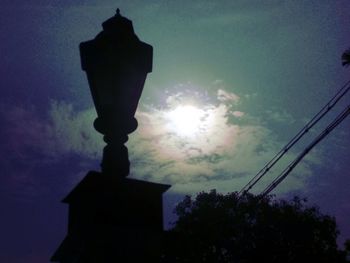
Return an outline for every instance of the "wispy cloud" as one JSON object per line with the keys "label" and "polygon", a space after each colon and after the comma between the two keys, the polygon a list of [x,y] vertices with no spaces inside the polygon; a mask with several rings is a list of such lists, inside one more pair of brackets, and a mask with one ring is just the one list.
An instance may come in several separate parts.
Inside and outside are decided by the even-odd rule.
{"label": "wispy cloud", "polygon": [[[238,190],[245,183],[277,153],[283,145],[277,138],[271,127],[267,126],[267,122],[247,115],[247,119],[243,125],[240,120],[245,118],[245,113],[237,108],[240,103],[244,103],[238,95],[218,88],[216,103],[202,105],[202,109],[215,120],[209,127],[202,132],[196,134],[195,138],[184,138],[166,129],[167,125],[166,113],[172,109],[176,103],[181,103],[181,97],[178,93],[168,98],[169,105],[160,109],[151,106],[145,111],[139,111],[137,117],[139,121],[139,129],[132,135],[128,144],[132,163],[132,176],[165,183],[175,184],[176,191],[194,191],[207,188],[217,188],[226,191]],[[320,160],[320,155],[310,154],[306,162],[301,163],[295,173],[299,176],[292,176],[280,190],[286,191],[299,189],[304,186],[304,180],[312,174],[312,165]],[[280,162],[280,166],[261,184],[260,189],[271,180],[272,175],[276,175],[292,160],[296,157],[297,153],[292,152]],[[292,122],[292,117],[286,112],[271,112],[268,113],[274,121],[285,122]],[[232,104],[236,106],[232,110]]]}
{"label": "wispy cloud", "polygon": [[[203,95],[183,93],[168,94],[165,105],[160,107],[144,105],[136,114],[139,124],[137,131],[131,135],[128,143],[131,165],[131,176],[136,178],[170,184],[174,185],[173,189],[180,192],[197,191],[214,188],[223,191],[239,190],[257,171],[279,151],[283,143],[278,140],[276,135],[271,128],[258,118],[252,118],[248,112],[241,111],[239,107],[245,103],[246,98],[220,88],[214,97],[209,100],[202,99]],[[7,122],[5,131],[6,138],[4,151],[9,151],[13,157],[24,160],[28,158],[36,158],[41,161],[60,162],[64,157],[73,154],[79,156],[82,163],[100,159],[104,144],[101,136],[93,129],[92,124],[96,114],[93,108],[80,111],[75,111],[72,105],[53,101],[46,120],[39,119],[35,113],[34,109],[25,109],[13,106],[5,113],[3,108],[0,112]],[[197,130],[192,134],[183,134],[172,127],[171,113],[177,107],[191,102],[201,112]],[[305,178],[312,174],[312,165],[320,161],[321,154],[309,155],[307,160],[300,165],[294,175],[280,188],[284,191],[294,190],[303,187]],[[283,120],[290,121],[288,113],[271,112],[268,114],[278,121]],[[297,153],[290,152],[286,159],[281,161],[281,167],[273,171],[275,175],[293,159]],[[40,156],[33,156],[32,152],[39,152]]]}
{"label": "wispy cloud", "polygon": [[92,124],[96,116],[96,111],[92,108],[82,111],[76,112],[71,104],[64,103],[60,103],[53,101],[49,113],[48,137],[52,139],[55,144],[51,150],[57,154],[71,153],[75,153],[91,159],[98,158],[101,156],[101,149],[103,146],[102,136],[93,129]]}
{"label": "wispy cloud", "polygon": [[217,92],[217,99],[222,102],[230,102],[236,104],[239,102],[240,98],[239,96],[233,93],[231,93],[221,89],[220,88]]}

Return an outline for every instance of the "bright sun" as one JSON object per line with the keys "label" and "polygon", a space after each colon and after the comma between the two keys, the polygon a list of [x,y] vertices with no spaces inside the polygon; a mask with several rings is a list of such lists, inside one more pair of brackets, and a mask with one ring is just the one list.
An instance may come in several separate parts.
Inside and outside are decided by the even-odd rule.
{"label": "bright sun", "polygon": [[184,136],[192,136],[199,132],[201,127],[201,122],[205,115],[204,111],[194,106],[190,105],[180,105],[173,110],[168,113],[169,127],[179,135]]}

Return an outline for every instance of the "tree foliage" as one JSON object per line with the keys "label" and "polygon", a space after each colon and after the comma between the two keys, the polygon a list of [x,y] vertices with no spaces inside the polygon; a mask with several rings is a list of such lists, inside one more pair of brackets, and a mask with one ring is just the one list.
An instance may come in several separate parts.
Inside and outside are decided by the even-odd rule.
{"label": "tree foliage", "polygon": [[218,193],[214,190],[208,193],[199,193],[194,200],[189,195],[177,205],[175,211],[178,216],[178,220],[172,229],[166,233],[163,257],[163,262],[287,262],[345,262],[345,252],[338,249],[336,241],[338,232],[334,218],[321,214],[318,208],[306,206],[306,201],[296,197],[292,201],[276,200],[272,196],[262,197],[249,194],[239,197],[237,193],[232,193],[225,195]]}

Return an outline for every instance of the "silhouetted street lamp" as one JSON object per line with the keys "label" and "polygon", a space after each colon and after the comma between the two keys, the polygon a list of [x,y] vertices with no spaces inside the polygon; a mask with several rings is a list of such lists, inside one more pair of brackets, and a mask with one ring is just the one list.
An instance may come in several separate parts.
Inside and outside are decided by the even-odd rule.
{"label": "silhouetted street lamp", "polygon": [[107,144],[104,150],[102,163],[101,165],[103,174],[112,174],[124,177],[129,174],[129,166],[128,153],[127,149],[124,145],[128,138],[128,134],[134,131],[137,127],[137,122],[134,116],[136,111],[146,78],[147,74],[152,71],[152,63],[153,49],[150,45],[140,41],[134,32],[132,21],[120,15],[119,9],[117,9],[116,15],[103,23],[103,31],[98,34],[94,39],[80,44],[80,49],[82,69],[86,71],[91,92],[97,113],[98,117],[94,123],[95,129],[104,135],[104,140]]}
{"label": "silhouetted street lamp", "polygon": [[87,74],[88,80],[98,117],[94,123],[95,129],[104,135],[104,140],[107,144],[104,149],[102,164],[102,172],[90,171],[68,195],[62,201],[69,205],[68,233],[52,257],[51,261],[63,263],[74,262],[78,263],[141,262],[160,262],[163,228],[163,208],[162,195],[171,186],[162,184],[126,178],[129,173],[128,151],[124,144],[128,139],[128,134],[134,131],[137,127],[137,121],[134,117],[147,74],[152,71],[152,65],[153,47],[140,41],[134,32],[131,21],[121,16],[118,8],[116,15],[103,23],[103,30],[94,39],[80,44],[80,49],[82,68]]}

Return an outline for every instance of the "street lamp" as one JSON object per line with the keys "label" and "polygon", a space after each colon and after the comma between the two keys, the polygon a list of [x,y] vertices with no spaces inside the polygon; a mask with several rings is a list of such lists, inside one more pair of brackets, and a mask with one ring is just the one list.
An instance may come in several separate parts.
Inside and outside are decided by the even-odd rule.
{"label": "street lamp", "polygon": [[125,144],[128,139],[128,134],[134,131],[137,127],[137,121],[134,117],[146,78],[147,74],[152,71],[152,64],[153,50],[152,46],[139,40],[134,32],[132,21],[122,16],[118,8],[115,16],[107,20],[102,24],[103,30],[92,40],[84,42],[80,44],[80,52],[82,69],[86,72],[91,92],[96,110],[98,116],[94,123],[95,129],[104,135],[104,140],[107,144],[104,149],[101,166],[103,174],[125,177],[129,174],[129,168],[128,151]]}

